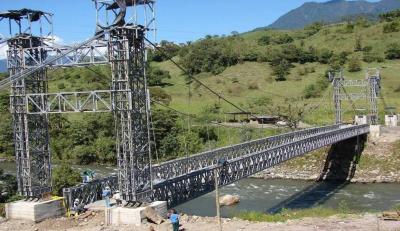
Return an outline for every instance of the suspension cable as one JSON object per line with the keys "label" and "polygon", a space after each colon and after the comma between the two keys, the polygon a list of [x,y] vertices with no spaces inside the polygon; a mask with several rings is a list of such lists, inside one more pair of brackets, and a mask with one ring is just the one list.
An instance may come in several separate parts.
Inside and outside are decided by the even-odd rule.
{"label": "suspension cable", "polygon": [[[196,78],[191,74],[184,68],[179,64],[171,58],[168,57],[168,60],[171,62],[187,76],[191,79],[198,83],[198,84],[202,86],[213,94],[221,99],[227,103],[240,111],[244,113],[248,113],[243,109],[217,92],[209,87],[201,81]],[[166,54],[165,50],[160,47],[157,46],[152,42],[148,39],[146,37],[145,40],[157,50],[163,53],[164,54]],[[249,115],[254,118],[258,118],[250,113]]]}

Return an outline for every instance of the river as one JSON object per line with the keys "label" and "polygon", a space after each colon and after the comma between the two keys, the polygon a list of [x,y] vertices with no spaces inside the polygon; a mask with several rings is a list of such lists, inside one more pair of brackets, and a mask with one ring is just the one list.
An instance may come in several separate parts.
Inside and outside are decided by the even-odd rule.
{"label": "river", "polygon": [[[222,207],[221,213],[223,217],[231,217],[238,212],[247,211],[273,212],[283,208],[310,208],[314,206],[318,206],[330,208],[346,207],[350,209],[361,211],[381,211],[389,209],[395,205],[400,203],[400,184],[347,184],[319,183],[306,181],[290,180],[272,180],[256,179],[248,178],[222,188],[221,195],[230,194],[240,195],[241,201],[237,206]],[[206,216],[215,216],[215,193],[210,193],[181,205],[176,208],[179,212],[187,213],[191,215]],[[116,167],[94,166],[72,166],[76,169],[82,171],[89,168],[96,172],[97,177],[102,177],[116,172]],[[0,168],[4,169],[6,173],[15,173],[15,164],[2,162]]]}

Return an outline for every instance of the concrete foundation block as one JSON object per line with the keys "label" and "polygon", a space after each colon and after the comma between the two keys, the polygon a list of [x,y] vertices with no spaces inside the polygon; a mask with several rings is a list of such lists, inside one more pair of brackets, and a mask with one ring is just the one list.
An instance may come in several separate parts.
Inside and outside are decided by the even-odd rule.
{"label": "concrete foundation block", "polygon": [[379,138],[381,134],[381,126],[379,125],[370,125],[370,134],[371,138]]}
{"label": "concrete foundation block", "polygon": [[[105,224],[110,225],[132,225],[141,226],[142,222],[146,217],[144,213],[145,207],[135,208],[119,207],[110,208],[106,209],[105,218]],[[148,206],[152,207],[160,216],[165,218],[167,213],[167,202],[163,201],[157,201]]]}
{"label": "concrete foundation block", "polygon": [[398,123],[398,116],[396,115],[385,115],[385,125],[389,127],[397,127]]}
{"label": "concrete foundation block", "polygon": [[39,222],[49,218],[59,217],[65,215],[66,211],[62,204],[62,199],[56,199],[58,200],[41,201],[37,202],[29,201],[18,201],[6,204],[5,208],[6,214],[7,219],[17,219],[28,220],[36,222]]}

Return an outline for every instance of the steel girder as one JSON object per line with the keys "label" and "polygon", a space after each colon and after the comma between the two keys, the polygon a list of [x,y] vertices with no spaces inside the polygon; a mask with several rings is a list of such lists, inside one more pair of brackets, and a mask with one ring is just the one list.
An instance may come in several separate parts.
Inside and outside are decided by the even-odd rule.
{"label": "steel girder", "polygon": [[[100,40],[94,40],[89,43],[76,48],[69,46],[61,46],[53,44],[50,42],[45,42],[41,43],[38,47],[28,47],[20,50],[24,55],[30,59],[30,62],[25,64],[25,69],[34,68],[41,65],[45,64],[46,68],[55,67],[61,67],[59,68],[68,67],[77,67],[93,65],[108,64],[109,61],[107,55],[107,41]],[[10,59],[9,67],[17,67],[19,64]],[[45,55],[33,55],[37,49],[43,50]],[[62,58],[55,60],[53,58],[58,56],[62,56],[65,52],[71,52],[67,55],[64,55]]]}
{"label": "steel girder", "polygon": [[235,145],[201,153],[188,157],[172,160],[152,167],[153,179],[158,182],[176,177],[210,166],[215,165],[222,158],[225,160],[231,160],[248,154],[262,151],[281,145],[306,138],[306,137],[313,136],[337,129],[341,126],[339,125],[333,125],[331,126],[321,127],[302,130],[261,139]]}
{"label": "steel girder", "polygon": [[91,182],[78,185],[74,187],[68,188],[63,188],[63,196],[65,199],[67,207],[72,207],[73,203],[75,199],[79,199],[80,202],[86,205],[102,199],[101,191],[107,186],[111,187],[112,192],[118,189],[118,181],[117,176],[111,176],[99,180],[95,180]]}
{"label": "steel girder", "polygon": [[[48,115],[43,114],[39,115],[28,115],[26,110],[27,102],[25,96],[28,93],[46,94],[48,89],[47,84],[47,74],[45,69],[31,74],[24,79],[18,79],[11,82],[11,94],[10,101],[11,111],[13,118],[14,144],[15,155],[17,167],[17,173],[18,189],[20,194],[26,197],[33,197],[40,198],[43,194],[51,192],[51,170],[49,140],[49,120]],[[7,63],[10,76],[18,74],[26,70],[29,65],[34,65],[34,59],[46,58],[47,54],[41,45],[43,41],[42,38],[30,36],[22,36],[7,40],[9,46]],[[46,100],[39,103],[41,107],[46,107]],[[29,53],[25,52],[29,47]]]}
{"label": "steel girder", "polygon": [[215,169],[218,168],[219,186],[227,185],[266,169],[280,164],[286,161],[317,149],[354,137],[369,133],[369,125],[362,125],[360,126],[348,126],[330,131],[303,139],[277,146],[271,149],[264,150],[260,152],[252,153],[229,161],[221,168],[215,165],[198,170],[154,185],[154,189],[153,193],[154,199],[167,201],[169,206],[175,206],[215,190],[214,177]]}
{"label": "steel girder", "polygon": [[109,50],[109,56],[112,74],[112,98],[113,110],[116,126],[116,136],[117,158],[119,170],[118,177],[119,190],[123,199],[130,202],[139,201],[135,194],[145,191],[150,190],[152,185],[151,176],[150,144],[149,139],[149,102],[146,80],[146,58],[144,38],[145,34],[145,29],[138,26],[136,27],[121,27],[117,28],[110,33]]}

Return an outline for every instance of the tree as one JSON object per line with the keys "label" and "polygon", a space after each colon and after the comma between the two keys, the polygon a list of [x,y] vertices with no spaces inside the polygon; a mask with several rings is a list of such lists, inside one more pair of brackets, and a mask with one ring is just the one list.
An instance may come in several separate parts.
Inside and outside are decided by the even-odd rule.
{"label": "tree", "polygon": [[303,118],[305,113],[309,111],[311,109],[307,108],[308,104],[301,101],[300,99],[296,98],[285,98],[283,103],[279,103],[271,105],[269,108],[271,114],[280,117],[281,119],[286,121],[289,128],[293,129],[297,129],[299,123]]}
{"label": "tree", "polygon": [[171,78],[170,73],[159,68],[148,68],[148,74],[149,72],[148,79],[148,85],[151,86],[163,86],[166,84],[163,82],[165,79],[169,79]]}
{"label": "tree", "polygon": [[357,52],[361,51],[363,50],[362,43],[362,37],[361,35],[357,35],[355,40],[355,44],[354,51]]}
{"label": "tree", "polygon": [[4,172],[1,168],[0,171],[0,203],[5,203],[13,196],[17,193],[17,180],[16,180],[15,176],[10,175],[8,174],[4,174]]}
{"label": "tree", "polygon": [[151,99],[156,100],[154,101],[160,102],[166,105],[169,105],[171,103],[172,99],[172,98],[168,93],[167,95],[166,91],[159,87],[154,87],[150,88],[150,93]]}
{"label": "tree", "polygon": [[286,59],[282,59],[279,63],[278,65],[273,65],[272,67],[273,71],[273,75],[277,76],[276,77],[275,80],[278,81],[286,81],[287,76],[291,73],[290,72],[291,65]]}
{"label": "tree", "polygon": [[348,62],[348,71],[351,72],[356,72],[361,71],[362,67],[361,68],[361,63],[358,57],[354,56],[350,58]]}
{"label": "tree", "polygon": [[387,50],[385,52],[386,58],[391,60],[396,59],[400,59],[400,43],[391,43],[393,44],[389,44]]}
{"label": "tree", "polygon": [[80,173],[74,170],[68,165],[64,163],[59,166],[55,168],[54,168],[52,176],[53,194],[61,196],[62,194],[62,189],[65,188],[74,186],[80,183],[82,180]]}

